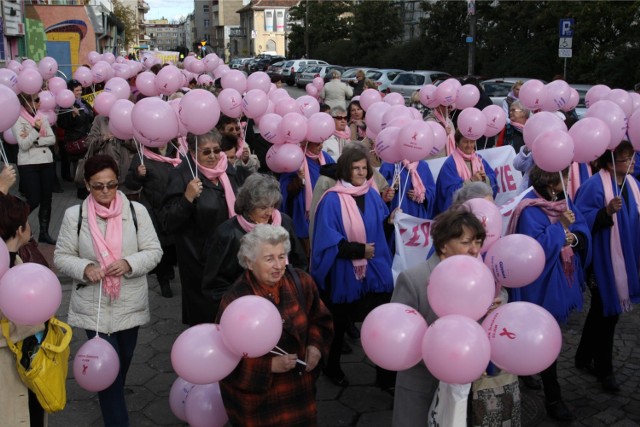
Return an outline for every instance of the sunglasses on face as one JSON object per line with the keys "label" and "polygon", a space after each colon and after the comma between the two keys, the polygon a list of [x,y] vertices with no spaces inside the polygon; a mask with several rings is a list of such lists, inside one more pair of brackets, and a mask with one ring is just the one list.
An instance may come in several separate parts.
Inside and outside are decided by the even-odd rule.
{"label": "sunglasses on face", "polygon": [[111,191],[112,190],[116,189],[118,187],[118,183],[112,183],[108,183],[107,184],[101,183],[91,183],[90,186],[93,190],[98,191],[104,191],[105,188]]}
{"label": "sunglasses on face", "polygon": [[215,154],[219,154],[222,150],[221,148],[217,147],[215,148],[208,148],[200,151],[201,154],[205,156],[209,156],[213,153]]}
{"label": "sunglasses on face", "polygon": [[33,100],[34,103],[39,103],[40,101],[40,99],[38,98],[36,98],[34,99]]}
{"label": "sunglasses on face", "polygon": [[347,120],[347,116],[333,116],[334,119],[339,120]]}

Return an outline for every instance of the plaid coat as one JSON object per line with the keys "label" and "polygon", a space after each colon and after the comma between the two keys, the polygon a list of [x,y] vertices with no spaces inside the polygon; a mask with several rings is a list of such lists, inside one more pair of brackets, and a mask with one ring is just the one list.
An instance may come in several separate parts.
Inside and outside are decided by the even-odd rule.
{"label": "plaid coat", "polygon": [[270,354],[257,358],[244,358],[232,373],[220,382],[221,394],[231,426],[290,427],[312,427],[317,425],[317,410],[315,396],[315,382],[320,372],[322,360],[327,358],[333,335],[333,323],[330,313],[319,297],[317,288],[311,276],[301,270],[296,270],[300,278],[307,306],[301,309],[295,283],[288,273],[284,276],[282,286],[275,288],[280,292],[278,305],[269,295],[269,290],[256,283],[256,279],[251,272],[246,271],[222,298],[218,318],[230,303],[241,296],[250,295],[262,296],[274,302],[283,319],[283,333],[277,345],[290,354],[296,353],[301,360],[305,360],[307,346],[312,345],[319,349],[322,355],[321,363],[311,372],[307,373],[304,366],[298,364],[295,369],[285,373],[271,373],[271,360],[275,355]]}

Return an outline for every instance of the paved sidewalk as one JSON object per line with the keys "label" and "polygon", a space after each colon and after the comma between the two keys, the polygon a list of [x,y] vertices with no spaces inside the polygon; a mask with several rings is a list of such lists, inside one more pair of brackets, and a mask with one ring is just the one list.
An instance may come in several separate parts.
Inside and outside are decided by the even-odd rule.
{"label": "paved sidewalk", "polygon": [[[614,354],[615,373],[623,390],[616,395],[603,393],[595,379],[579,372],[573,366],[573,358],[580,336],[582,324],[588,307],[587,302],[584,312],[573,316],[569,324],[563,327],[563,349],[559,362],[559,374],[565,400],[574,410],[579,419],[569,425],[594,427],[603,426],[629,427],[640,426],[640,338],[640,308],[621,317],[617,330]],[[170,351],[175,338],[186,328],[181,323],[181,308],[180,286],[178,278],[171,284],[175,295],[172,299],[161,298],[155,275],[149,278],[152,321],[140,329],[139,341],[127,381],[127,398],[132,427],[161,426],[185,426],[171,412],[168,403],[169,390],[176,377],[170,362]],[[393,397],[374,386],[375,368],[367,360],[358,342],[350,341],[355,353],[343,357],[344,369],[352,385],[344,390],[334,386],[321,376],[318,383],[319,424],[324,427],[345,426],[370,427],[386,427],[391,425]],[[68,402],[65,410],[50,417],[50,427],[101,426],[101,419],[97,395],[81,389],[72,378],[73,373],[71,368],[67,384]],[[525,389],[523,385],[523,426],[555,426],[560,424],[548,419],[544,413],[543,394]],[[65,193],[54,195],[51,235],[56,238],[65,208],[79,202],[71,185],[65,182]],[[65,320],[71,291],[69,278],[61,277],[63,288],[63,302],[58,314],[61,319]],[[71,358],[86,339],[83,331],[75,330]],[[51,257],[54,248],[41,244],[44,253]],[[34,224],[34,235],[38,225]]]}

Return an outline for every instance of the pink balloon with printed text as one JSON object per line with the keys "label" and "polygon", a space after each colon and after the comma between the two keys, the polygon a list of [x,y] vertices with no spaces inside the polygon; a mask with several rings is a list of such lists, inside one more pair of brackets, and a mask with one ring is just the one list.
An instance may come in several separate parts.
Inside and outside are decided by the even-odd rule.
{"label": "pink balloon with printed text", "polygon": [[495,105],[489,105],[482,110],[483,115],[484,114],[487,121],[484,136],[489,137],[495,136],[502,131],[506,124],[506,114],[503,109],[499,106]]}
{"label": "pink balloon with printed text", "polygon": [[492,244],[500,238],[502,231],[502,223],[503,219],[499,209],[494,202],[483,198],[472,198],[464,203],[481,222],[485,228],[486,236],[481,251],[483,253],[487,251]]}
{"label": "pink balloon with printed text", "polygon": [[379,91],[374,89],[368,88],[370,89],[366,89],[361,93],[359,102],[364,111],[368,111],[369,107],[376,103],[381,101],[382,97]]}
{"label": "pink balloon with printed text", "polygon": [[433,141],[434,137],[432,128],[425,122],[421,120],[414,120],[402,127],[398,135],[396,144],[399,144],[399,149],[403,158],[411,162],[417,162],[429,156],[433,147]]}
{"label": "pink balloon with printed text", "polygon": [[626,115],[620,106],[614,102],[609,100],[600,100],[587,109],[585,117],[595,117],[600,119],[608,125],[611,133],[611,138],[608,147],[609,150],[614,150],[619,144],[625,136],[627,131],[628,125]]}
{"label": "pink balloon with printed text", "polygon": [[176,417],[182,421],[187,421],[185,407],[185,402],[188,395],[195,385],[179,377],[172,384],[169,395],[169,403],[171,410]]}
{"label": "pink balloon with printed text", "polygon": [[539,80],[533,79],[524,82],[519,91],[519,100],[525,108],[534,111],[542,108],[547,93],[547,89],[544,83]]}
{"label": "pink balloon with printed text", "polygon": [[270,170],[277,173],[286,173],[295,172],[299,170],[305,158],[305,156],[301,148],[296,144],[284,144],[273,145],[268,151],[266,155],[266,163]]}
{"label": "pink balloon with printed text", "polygon": [[390,163],[396,163],[403,160],[403,155],[397,142],[398,136],[400,132],[400,128],[396,127],[387,127],[378,133],[375,143],[375,153],[384,161]]}
{"label": "pink balloon with printed text", "polygon": [[286,143],[298,143],[304,140],[307,134],[307,118],[301,114],[296,112],[292,112],[285,115],[279,126],[279,131],[284,137]]}
{"label": "pink balloon with printed text", "polygon": [[492,244],[485,257],[485,263],[491,270],[497,283],[502,286],[510,288],[519,288],[533,283],[540,275],[544,269],[545,263],[545,254],[542,247],[538,241],[529,236],[521,234],[511,234],[501,238]]}
{"label": "pink balloon with printed text", "polygon": [[574,143],[569,133],[565,131],[554,130],[545,132],[538,136],[534,142],[532,149],[532,154],[535,164],[541,169],[549,173],[559,172],[568,167],[574,159]]}
{"label": "pink balloon with printed text", "polygon": [[250,89],[243,98],[242,103],[242,112],[249,118],[254,118],[259,117],[265,113],[268,107],[269,100],[267,94],[263,90],[259,89]]}
{"label": "pink balloon with printed text", "polygon": [[327,113],[319,112],[311,115],[308,120],[308,123],[306,139],[311,142],[319,143],[329,138],[335,131],[335,120]]}
{"label": "pink balloon with printed text", "polygon": [[218,102],[220,106],[222,113],[229,117],[234,118],[239,118],[242,114],[242,97],[240,93],[236,89],[230,88],[224,88],[218,95]]}
{"label": "pink balloon with printed text", "polygon": [[78,350],[74,358],[73,365],[74,378],[79,385],[84,389],[91,392],[98,392],[104,390],[112,385],[118,375],[120,367],[119,359],[118,355],[112,345],[100,336],[97,335],[83,344]]}

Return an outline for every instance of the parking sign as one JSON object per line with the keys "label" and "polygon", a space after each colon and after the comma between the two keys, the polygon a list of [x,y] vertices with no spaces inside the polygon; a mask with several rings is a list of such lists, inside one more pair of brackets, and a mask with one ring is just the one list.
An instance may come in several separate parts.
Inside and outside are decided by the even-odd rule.
{"label": "parking sign", "polygon": [[559,34],[560,38],[572,38],[574,33],[574,29],[575,21],[573,18],[567,18],[565,19],[561,19],[560,21],[559,30]]}

